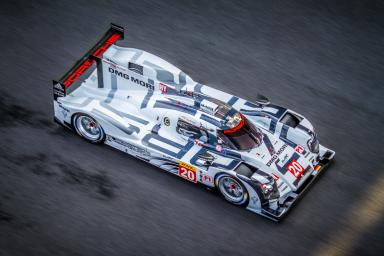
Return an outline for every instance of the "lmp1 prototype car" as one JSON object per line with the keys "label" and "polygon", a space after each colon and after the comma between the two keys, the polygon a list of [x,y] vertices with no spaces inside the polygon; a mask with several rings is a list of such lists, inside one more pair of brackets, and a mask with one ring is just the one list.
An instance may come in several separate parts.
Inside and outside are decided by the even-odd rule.
{"label": "lmp1 prototype car", "polygon": [[116,46],[116,41],[124,38],[124,29],[113,24],[100,41],[58,81],[53,81],[54,109],[55,121],[60,124],[75,131],[79,135],[91,143],[104,143],[150,163],[193,183],[200,183],[209,188],[216,188],[227,201],[274,220],[279,220],[286,214],[293,204],[336,154],[334,151],[320,145],[311,123],[303,116],[291,110],[270,103],[266,97],[258,95],[254,103],[196,82],[176,67],[156,56],[141,50]]}

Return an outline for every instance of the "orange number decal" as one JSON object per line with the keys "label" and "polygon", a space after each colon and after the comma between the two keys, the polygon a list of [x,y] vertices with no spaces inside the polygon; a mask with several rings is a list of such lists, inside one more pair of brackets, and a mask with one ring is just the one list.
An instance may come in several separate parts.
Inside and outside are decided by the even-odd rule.
{"label": "orange number decal", "polygon": [[179,167],[178,172],[179,176],[192,182],[197,183],[196,172],[196,168],[193,166],[183,162],[179,162]]}

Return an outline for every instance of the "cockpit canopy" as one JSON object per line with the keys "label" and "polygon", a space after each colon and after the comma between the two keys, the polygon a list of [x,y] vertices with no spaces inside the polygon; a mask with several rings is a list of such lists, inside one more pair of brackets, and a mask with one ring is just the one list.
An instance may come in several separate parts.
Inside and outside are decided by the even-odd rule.
{"label": "cockpit canopy", "polygon": [[245,151],[258,147],[262,143],[263,133],[248,120],[240,112],[236,112],[232,115],[227,117],[225,127],[228,129],[220,129],[218,126],[216,130],[207,129],[202,125],[200,125],[185,117],[180,117],[178,120],[176,130],[179,134],[193,139],[197,139],[205,143],[213,144],[221,144],[232,149]]}
{"label": "cockpit canopy", "polygon": [[242,113],[237,112],[232,117],[227,120],[227,125],[230,129],[222,130],[217,130],[217,137],[230,147],[230,148],[238,150],[250,150],[258,146],[262,143],[263,133],[241,114]]}

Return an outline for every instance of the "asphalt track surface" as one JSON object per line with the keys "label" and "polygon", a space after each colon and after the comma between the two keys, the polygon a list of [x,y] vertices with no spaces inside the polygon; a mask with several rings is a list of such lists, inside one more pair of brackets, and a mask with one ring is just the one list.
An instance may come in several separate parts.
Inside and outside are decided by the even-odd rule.
{"label": "asphalt track surface", "polygon": [[[0,1],[0,57],[0,255],[284,255],[321,255],[337,253],[347,255],[382,255],[384,248],[383,181],[384,71],[384,5],[378,1],[281,1],[135,1],[76,1],[72,2],[40,1]],[[51,79],[57,79],[96,42],[108,27],[111,21],[126,27],[126,40],[118,44],[149,51],[175,64],[197,81],[250,100],[255,99],[257,91],[267,95],[271,101],[302,113],[314,123],[322,144],[337,151],[335,162],[282,222],[278,224],[225,202],[218,195],[108,147],[92,145],[52,122]]]}

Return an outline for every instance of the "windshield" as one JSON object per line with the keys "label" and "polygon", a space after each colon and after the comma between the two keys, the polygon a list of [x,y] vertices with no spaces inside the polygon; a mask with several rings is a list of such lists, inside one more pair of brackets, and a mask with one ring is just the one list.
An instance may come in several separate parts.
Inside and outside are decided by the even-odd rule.
{"label": "windshield", "polygon": [[261,131],[252,124],[243,116],[242,117],[245,122],[241,122],[237,128],[238,129],[233,129],[221,131],[217,131],[220,138],[232,148],[238,150],[250,150],[258,146],[262,143],[262,138],[263,136]]}

